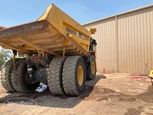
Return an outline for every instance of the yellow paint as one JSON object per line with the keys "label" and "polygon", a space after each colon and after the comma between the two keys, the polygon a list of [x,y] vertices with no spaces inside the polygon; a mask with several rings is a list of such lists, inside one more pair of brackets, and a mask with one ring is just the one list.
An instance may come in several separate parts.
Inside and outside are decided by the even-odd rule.
{"label": "yellow paint", "polygon": [[95,34],[97,30],[96,29],[96,28],[91,27],[90,30],[91,34]]}
{"label": "yellow paint", "polygon": [[71,45],[71,42],[67,41],[65,41],[64,40],[63,45],[67,46]]}
{"label": "yellow paint", "polygon": [[80,46],[87,52],[89,52],[89,48],[90,42],[89,40],[85,40],[77,36],[73,35],[69,33],[67,33],[67,36],[75,41],[77,41],[77,42],[79,45]]}
{"label": "yellow paint", "polygon": [[153,78],[153,70],[151,70],[149,75],[148,76],[152,78]]}
{"label": "yellow paint", "polygon": [[81,86],[83,84],[83,80],[84,74],[82,66],[79,66],[77,72],[77,80],[79,85]]}
{"label": "yellow paint", "polygon": [[[89,52],[89,48],[90,40],[89,41],[91,34],[92,31],[92,33],[96,31],[96,29],[91,27],[91,32],[84,28],[83,26],[78,23],[62,11],[54,5],[53,4],[49,6],[46,11],[38,20],[38,21],[42,20],[46,20],[55,28],[61,33],[65,36],[67,36],[74,39],[75,41],[79,43],[82,48],[86,50],[86,52]],[[82,34],[87,38],[85,39],[83,39],[75,35],[71,34],[72,33],[67,34],[66,30],[66,26],[67,27],[73,30]],[[83,44],[85,45],[82,45]]]}
{"label": "yellow paint", "polygon": [[94,61],[92,61],[91,64],[91,68],[92,74],[94,74],[96,69],[95,68],[96,66]]}
{"label": "yellow paint", "polygon": [[51,4],[47,9],[45,13],[38,19],[38,21],[42,20],[46,20],[51,23],[54,27],[62,33],[65,33],[65,29],[63,27],[64,23],[65,24],[69,25],[85,34],[89,36],[90,36],[91,33],[81,25],[74,20],[69,16],[66,14],[61,10],[53,4]]}

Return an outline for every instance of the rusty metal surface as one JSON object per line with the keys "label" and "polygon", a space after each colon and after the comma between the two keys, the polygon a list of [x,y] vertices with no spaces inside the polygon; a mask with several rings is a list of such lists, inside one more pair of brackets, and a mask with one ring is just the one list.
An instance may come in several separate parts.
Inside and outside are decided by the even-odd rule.
{"label": "rusty metal surface", "polygon": [[7,27],[0,26],[0,29],[3,29]]}
{"label": "rusty metal surface", "polygon": [[[72,54],[70,53],[81,54],[82,56],[82,52],[80,50],[72,48],[75,46],[72,44],[68,44],[69,40],[66,39],[66,36],[64,36],[47,21],[45,20],[41,20],[43,21],[38,21],[21,25],[13,27],[0,30],[0,46],[1,46],[6,49],[10,49],[14,50],[27,52],[28,51],[35,51],[40,50],[51,53],[51,54],[56,55],[62,55],[63,47],[64,46],[66,47],[65,51],[66,50],[65,54]],[[70,49],[67,49],[68,46],[72,46]],[[59,50],[57,50],[55,52],[55,48]],[[70,51],[68,52],[67,52],[68,50]],[[72,41],[75,42],[77,41]]]}
{"label": "rusty metal surface", "polygon": [[40,32],[45,32],[49,25],[50,24],[46,21],[37,21],[39,22],[34,22],[26,24],[13,27],[4,29],[2,30],[0,30],[0,41],[3,40],[14,38],[16,38],[22,36],[28,36],[30,34],[34,34]]}

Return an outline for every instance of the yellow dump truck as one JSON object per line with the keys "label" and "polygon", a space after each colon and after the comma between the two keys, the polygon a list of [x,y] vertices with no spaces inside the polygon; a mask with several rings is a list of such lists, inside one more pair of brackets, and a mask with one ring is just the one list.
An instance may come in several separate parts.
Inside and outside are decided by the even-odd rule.
{"label": "yellow dump truck", "polygon": [[[9,92],[29,92],[35,90],[39,85],[41,83],[47,84],[50,90],[53,95],[58,95],[77,96],[83,94],[85,89],[85,82],[87,79],[91,80],[95,78],[96,74],[96,69],[95,50],[97,45],[96,40],[91,37],[91,34],[95,34],[96,30],[95,28],[90,28],[90,30],[86,29],[66,14],[54,5],[53,4],[48,7],[43,15],[36,21],[25,24],[3,29],[0,30],[0,45],[5,49],[11,49],[13,52],[13,59],[6,62],[2,69],[1,78],[2,86]],[[20,58],[18,59],[16,55],[25,56],[25,58]]]}

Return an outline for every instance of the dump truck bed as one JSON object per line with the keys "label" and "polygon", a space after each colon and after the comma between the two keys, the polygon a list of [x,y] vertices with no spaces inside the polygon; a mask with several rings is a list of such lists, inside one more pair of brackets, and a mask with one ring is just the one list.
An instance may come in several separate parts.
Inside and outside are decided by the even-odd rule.
{"label": "dump truck bed", "polygon": [[65,55],[87,55],[89,51],[90,37],[91,33],[78,23],[54,5],[53,4],[48,7],[46,11],[37,21],[21,25],[0,30],[0,44],[3,48],[15,50],[23,52],[34,51],[42,51],[47,52],[54,55],[63,55],[63,52],[65,52]]}

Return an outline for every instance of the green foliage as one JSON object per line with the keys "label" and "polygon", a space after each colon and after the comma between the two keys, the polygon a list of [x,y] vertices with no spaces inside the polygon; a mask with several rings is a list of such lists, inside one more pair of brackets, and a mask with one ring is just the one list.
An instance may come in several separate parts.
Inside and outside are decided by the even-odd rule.
{"label": "green foliage", "polygon": [[8,50],[0,49],[0,69],[4,63],[11,58],[12,58],[12,54],[10,50]]}

